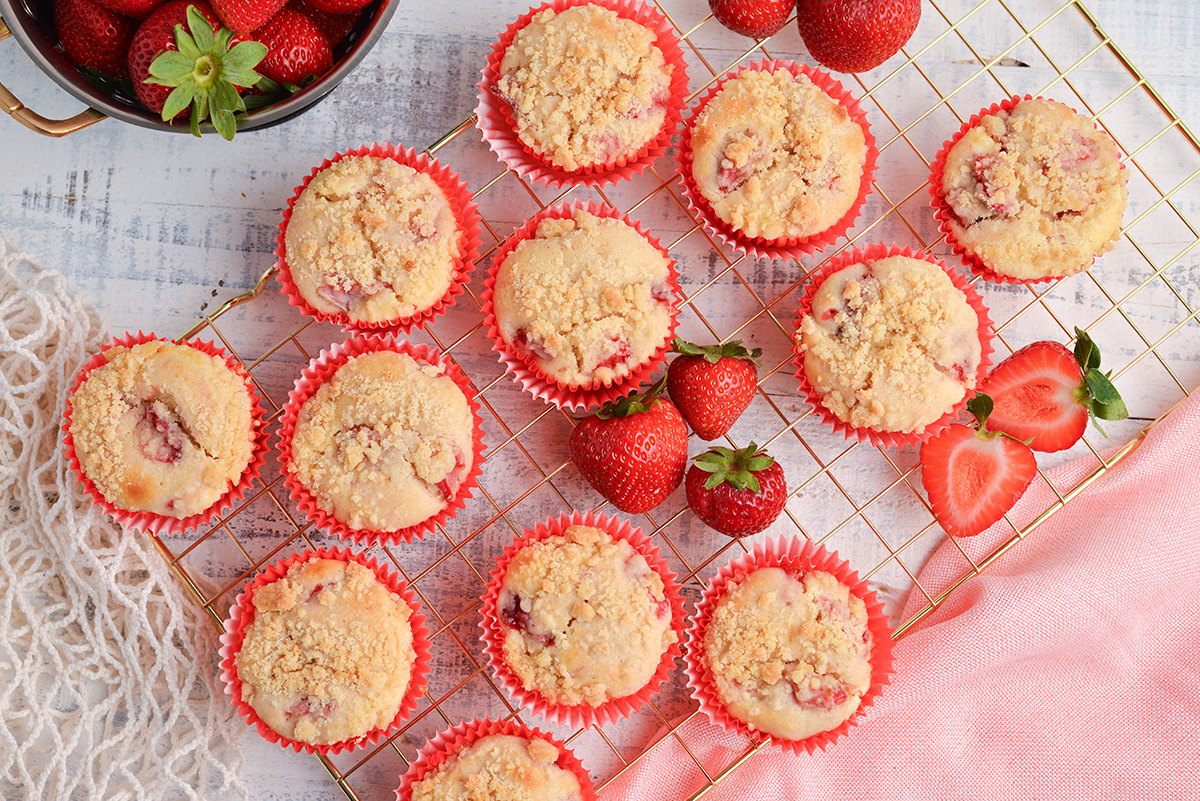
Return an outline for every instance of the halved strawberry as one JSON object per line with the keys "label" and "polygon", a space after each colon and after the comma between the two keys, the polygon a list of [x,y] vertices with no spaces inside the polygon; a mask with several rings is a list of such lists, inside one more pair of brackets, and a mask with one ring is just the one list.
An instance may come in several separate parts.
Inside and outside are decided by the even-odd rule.
{"label": "halved strawberry", "polygon": [[1108,374],[1099,372],[1100,356],[1098,349],[1087,334],[1077,327],[1074,353],[1058,342],[1040,341],[1021,348],[994,368],[978,389],[992,397],[994,408],[989,418],[991,427],[1026,443],[1035,451],[1054,452],[1071,447],[1083,436],[1089,419],[1122,420],[1129,415]]}
{"label": "halved strawberry", "polygon": [[922,445],[920,455],[922,478],[934,516],[945,531],[954,536],[972,536],[981,532],[1001,518],[1017,501],[1031,482],[1036,472],[1035,456],[1029,447],[1005,434],[988,430],[987,423],[992,404],[988,395],[978,394],[966,405],[978,422],[978,428],[954,424]]}

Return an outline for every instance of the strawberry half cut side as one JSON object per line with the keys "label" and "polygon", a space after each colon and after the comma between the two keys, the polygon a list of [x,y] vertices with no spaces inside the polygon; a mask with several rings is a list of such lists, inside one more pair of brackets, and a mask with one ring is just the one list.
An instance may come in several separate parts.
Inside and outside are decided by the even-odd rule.
{"label": "strawberry half cut side", "polygon": [[922,445],[920,455],[923,483],[935,518],[948,534],[963,537],[979,534],[1006,514],[1026,490],[1036,473],[1035,455],[1027,445],[1003,433],[988,430],[987,423],[992,403],[987,395],[977,394],[966,406],[978,421],[978,428],[958,424],[952,425]]}
{"label": "strawberry half cut side", "polygon": [[1073,352],[1060,343],[1049,341],[1034,342],[1017,351],[994,368],[978,389],[991,397],[995,406],[989,418],[991,427],[1026,443],[1035,451],[1054,452],[1066,449],[1078,442],[1085,432],[1089,418],[1103,435],[1096,419],[1121,420],[1129,416],[1126,407],[1108,374],[1100,372],[1100,350],[1085,332],[1076,327],[1076,344]]}
{"label": "strawberry half cut side", "polygon": [[162,107],[162,120],[169,121],[191,107],[190,126],[194,136],[200,136],[199,124],[209,119],[219,134],[227,140],[232,140],[236,130],[235,113],[247,111],[238,89],[254,86],[261,78],[254,68],[267,55],[267,48],[257,41],[241,41],[230,47],[235,33],[224,27],[215,29],[193,5],[187,8],[187,31],[181,24],[174,27],[176,49],[163,50],[150,64],[147,83],[173,88]]}

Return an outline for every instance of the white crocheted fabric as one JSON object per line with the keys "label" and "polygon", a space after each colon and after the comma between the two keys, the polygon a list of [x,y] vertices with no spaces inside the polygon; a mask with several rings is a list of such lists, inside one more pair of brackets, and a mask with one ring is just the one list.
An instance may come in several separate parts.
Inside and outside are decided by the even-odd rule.
{"label": "white crocheted fabric", "polygon": [[242,761],[237,738],[244,728],[215,680],[217,630],[143,535],[120,528],[94,506],[64,462],[61,433],[65,397],[77,368],[109,340],[96,313],[73,296],[62,279],[0,241],[0,595],[0,799],[135,799],[249,797],[238,777]]}

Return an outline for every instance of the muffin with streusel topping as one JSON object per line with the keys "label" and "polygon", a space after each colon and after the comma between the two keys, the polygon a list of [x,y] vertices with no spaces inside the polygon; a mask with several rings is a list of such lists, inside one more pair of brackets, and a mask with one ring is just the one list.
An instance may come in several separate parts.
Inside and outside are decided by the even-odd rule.
{"label": "muffin with streusel topping", "polygon": [[675,302],[673,261],[629,223],[614,217],[600,216],[582,208],[553,211],[538,222],[534,231],[508,250],[494,270],[494,284],[489,297],[500,347],[516,354],[552,382],[571,390],[618,384],[664,353],[674,328]]}
{"label": "muffin with streusel topping", "polygon": [[514,734],[492,733],[483,736],[465,745],[423,778],[412,783],[410,801],[475,801],[479,799],[510,799],[514,801],[582,801],[583,793],[579,775],[558,765],[562,751],[543,737]]}
{"label": "muffin with streusel topping", "polygon": [[1127,174],[1114,141],[1089,120],[1062,103],[1048,99],[1027,97],[998,104],[968,123],[935,160],[931,188],[942,227],[952,245],[972,265],[989,277],[1013,281],[1036,281],[1075,274],[1090,267],[1096,256],[1111,249],[1119,235],[1127,200]]}

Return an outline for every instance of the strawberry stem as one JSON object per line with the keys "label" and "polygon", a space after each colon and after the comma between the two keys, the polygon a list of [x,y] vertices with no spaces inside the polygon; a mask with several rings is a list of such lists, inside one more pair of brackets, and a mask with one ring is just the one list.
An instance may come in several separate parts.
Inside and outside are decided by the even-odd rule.
{"label": "strawberry stem", "polygon": [[608,402],[595,412],[595,416],[600,419],[609,419],[615,417],[625,417],[652,409],[663,400],[660,396],[666,385],[667,378],[665,373],[654,385],[643,393],[634,392],[629,395],[614,401]]}
{"label": "strawberry stem", "polygon": [[1074,355],[1084,375],[1084,381],[1076,391],[1076,401],[1087,408],[1093,425],[1104,437],[1109,438],[1098,423],[1099,419],[1114,421],[1125,420],[1128,416],[1128,411],[1118,391],[1111,381],[1111,371],[1103,374],[1100,370],[1101,358],[1099,348],[1085,331],[1076,326],[1074,330],[1076,341],[1074,348]]}
{"label": "strawberry stem", "polygon": [[673,341],[671,350],[682,355],[693,356],[703,356],[709,363],[716,363],[722,358],[735,358],[752,362],[756,366],[761,366],[759,361],[762,351],[760,347],[749,350],[742,345],[742,340],[738,340],[706,346],[702,346],[676,337]]}
{"label": "strawberry stem", "polygon": [[760,483],[754,474],[767,469],[776,461],[761,451],[753,441],[746,447],[736,450],[721,446],[717,446],[696,457],[693,463],[696,468],[710,474],[704,485],[705,489],[711,489],[726,482],[737,489],[745,489],[757,493],[760,489]]}

